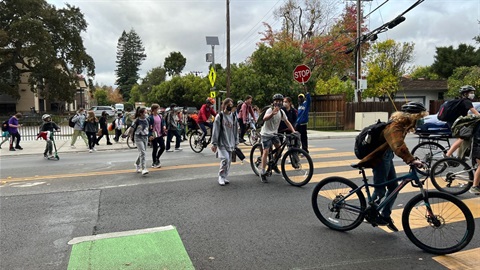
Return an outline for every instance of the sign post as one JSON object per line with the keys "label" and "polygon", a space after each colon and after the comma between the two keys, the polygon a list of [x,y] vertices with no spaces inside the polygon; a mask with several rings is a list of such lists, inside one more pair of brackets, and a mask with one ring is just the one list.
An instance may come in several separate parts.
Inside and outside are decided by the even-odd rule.
{"label": "sign post", "polygon": [[298,82],[303,84],[309,81],[311,75],[311,71],[309,67],[303,64],[301,65],[299,65],[294,69],[293,74],[294,79]]}

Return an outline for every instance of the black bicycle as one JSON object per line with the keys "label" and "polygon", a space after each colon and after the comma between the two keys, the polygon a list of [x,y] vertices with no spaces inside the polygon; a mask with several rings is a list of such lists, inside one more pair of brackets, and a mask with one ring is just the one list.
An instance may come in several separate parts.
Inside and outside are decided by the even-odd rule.
{"label": "black bicycle", "polygon": [[430,171],[430,178],[432,183],[437,190],[448,193],[454,195],[458,195],[462,194],[466,192],[470,189],[473,184],[474,174],[478,166],[470,166],[464,161],[458,158],[449,157],[438,160],[434,163]]}
{"label": "black bicycle", "polygon": [[210,144],[211,140],[211,129],[207,127],[207,133],[205,136],[204,140],[202,140],[202,135],[203,135],[202,131],[197,129],[197,130],[192,131],[189,138],[189,143],[191,148],[195,153],[199,153],[201,152]]}
{"label": "black bicycle", "polygon": [[[268,177],[272,175],[272,170],[277,167],[278,162],[281,157],[281,172],[285,180],[292,185],[300,187],[308,183],[312,178],[314,170],[313,162],[309,154],[298,146],[300,138],[298,133],[294,133],[290,134],[274,134],[280,137],[283,141],[280,147],[269,151],[266,172]],[[261,164],[263,149],[261,143],[257,143],[252,148],[250,154],[250,160],[251,168],[258,177],[262,171]],[[288,149],[284,155],[283,152],[286,147],[288,147]]]}
{"label": "black bicycle", "polygon": [[[404,207],[402,217],[402,226],[409,240],[418,247],[430,253],[439,254],[447,254],[456,252],[466,247],[473,238],[475,227],[475,223],[472,213],[465,204],[454,196],[443,192],[429,192],[423,188],[424,180],[420,180],[415,170],[411,167],[410,172],[405,175],[381,184],[369,184],[364,169],[356,164],[351,167],[359,169],[363,179],[363,184],[359,187],[348,179],[340,177],[327,177],[315,186],[311,199],[312,206],[316,216],[322,223],[331,229],[339,231],[346,231],[354,229],[362,223],[364,219],[373,226],[377,226],[376,221],[381,210],[409,183],[420,190],[420,194],[413,197]],[[398,188],[378,205],[372,199],[369,187],[385,186],[394,181],[401,181]],[[368,206],[365,198],[362,189],[367,194]]]}

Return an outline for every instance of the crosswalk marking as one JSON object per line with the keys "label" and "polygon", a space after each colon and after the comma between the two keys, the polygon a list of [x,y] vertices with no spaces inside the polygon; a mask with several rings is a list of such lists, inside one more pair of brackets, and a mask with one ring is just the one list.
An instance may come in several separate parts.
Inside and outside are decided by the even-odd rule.
{"label": "crosswalk marking", "polygon": [[479,261],[478,260],[480,252],[480,248],[476,248],[474,249],[466,250],[458,252],[453,254],[438,256],[433,257],[434,260],[441,264],[448,269],[453,270],[467,270],[480,269]]}

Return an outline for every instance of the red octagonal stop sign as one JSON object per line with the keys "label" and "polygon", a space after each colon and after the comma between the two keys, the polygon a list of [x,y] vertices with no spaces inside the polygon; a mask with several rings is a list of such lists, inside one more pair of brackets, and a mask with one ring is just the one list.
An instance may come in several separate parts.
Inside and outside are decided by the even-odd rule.
{"label": "red octagonal stop sign", "polygon": [[311,75],[311,71],[309,67],[303,64],[302,65],[298,65],[294,70],[293,75],[294,79],[300,83],[306,83],[309,79]]}

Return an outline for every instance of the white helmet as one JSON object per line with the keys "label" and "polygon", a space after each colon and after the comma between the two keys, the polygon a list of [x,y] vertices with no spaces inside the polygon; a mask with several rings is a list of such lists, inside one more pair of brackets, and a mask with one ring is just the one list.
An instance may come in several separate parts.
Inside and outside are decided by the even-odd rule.
{"label": "white helmet", "polygon": [[42,120],[44,121],[48,118],[51,118],[51,115],[47,114],[45,114],[42,116]]}

